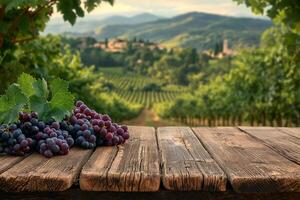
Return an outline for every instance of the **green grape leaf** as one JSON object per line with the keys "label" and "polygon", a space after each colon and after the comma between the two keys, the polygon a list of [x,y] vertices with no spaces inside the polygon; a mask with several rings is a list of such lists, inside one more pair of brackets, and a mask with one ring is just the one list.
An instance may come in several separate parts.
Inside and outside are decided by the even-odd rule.
{"label": "green grape leaf", "polygon": [[51,98],[49,98],[49,90],[46,81],[43,79],[34,82],[34,87],[36,91],[36,94],[30,97],[29,104],[30,110],[36,111],[39,115],[42,120],[48,120],[53,117],[55,120],[60,121],[67,115],[69,115],[74,106],[74,97],[68,90],[68,82],[61,79],[54,79],[50,84]]}
{"label": "green grape leaf", "polygon": [[58,121],[63,119],[65,116],[70,114],[70,109],[71,111],[74,106],[74,99],[75,97],[69,92],[68,91],[68,83],[65,81],[61,79],[56,79],[51,82],[50,87],[52,93],[52,97],[49,103],[51,110],[51,117]]}
{"label": "green grape leaf", "polygon": [[33,83],[33,87],[35,91],[36,96],[40,97],[46,100],[47,100],[49,93],[48,87],[47,85],[47,81],[46,83],[45,79],[40,79]]}
{"label": "green grape leaf", "polygon": [[18,83],[22,91],[28,98],[33,95],[35,94],[35,90],[33,86],[33,85],[36,81],[36,79],[30,75],[25,73],[22,73],[19,77],[17,81],[17,85]]}
{"label": "green grape leaf", "polygon": [[50,109],[49,107],[49,103],[42,97],[35,95],[34,95],[30,97],[29,102],[29,106],[30,110],[37,112],[39,114],[39,118],[45,120],[49,117],[47,117],[47,112],[48,114]]}
{"label": "green grape leaf", "polygon": [[54,94],[62,92],[68,92],[68,89],[69,85],[67,81],[57,78],[58,79],[54,79],[53,82],[52,80],[50,85],[51,93]]}
{"label": "green grape leaf", "polygon": [[11,84],[6,91],[6,93],[0,97],[0,122],[3,123],[9,123],[15,121],[18,117],[19,112],[20,112],[26,103],[27,103],[28,99],[21,89],[17,84]]}
{"label": "green grape leaf", "polygon": [[9,123],[14,122],[17,118],[20,111],[29,109],[30,111],[34,111],[38,113],[40,118],[45,121],[49,120],[50,118],[54,118],[55,120],[60,121],[67,115],[70,115],[71,111],[74,106],[74,97],[68,90],[68,82],[61,79],[55,79],[51,82],[50,87],[51,91],[51,95],[46,81],[42,79],[37,80],[28,74],[23,73],[18,79],[17,83],[10,85],[6,91],[4,95],[0,96],[0,123]]}

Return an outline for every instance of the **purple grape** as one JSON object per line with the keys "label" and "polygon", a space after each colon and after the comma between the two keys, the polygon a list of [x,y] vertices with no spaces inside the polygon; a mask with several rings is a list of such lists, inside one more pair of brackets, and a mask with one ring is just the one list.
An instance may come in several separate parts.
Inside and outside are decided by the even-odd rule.
{"label": "purple grape", "polygon": [[128,127],[126,125],[122,125],[121,127],[125,132],[128,131]]}
{"label": "purple grape", "polygon": [[107,115],[106,114],[102,116],[102,120],[105,121],[111,121],[111,118]]}
{"label": "purple grape", "polygon": [[74,145],[74,141],[72,137],[70,137],[66,139],[67,143],[70,147]]}
{"label": "purple grape", "polygon": [[89,142],[94,143],[96,142],[96,136],[95,135],[91,135],[89,139]]}
{"label": "purple grape", "polygon": [[72,116],[70,120],[71,124],[75,125],[77,122],[77,118],[74,116]]}
{"label": "purple grape", "polygon": [[57,130],[60,129],[60,124],[58,122],[54,122],[51,124],[51,128],[53,128]]}
{"label": "purple grape", "polygon": [[79,125],[83,125],[84,123],[85,122],[81,119],[78,119],[77,122]]}
{"label": "purple grape", "polygon": [[111,128],[111,124],[112,125],[110,121],[105,121],[105,127],[109,128],[110,126]]}
{"label": "purple grape", "polygon": [[79,107],[84,104],[82,101],[77,101],[76,103],[76,107]]}
{"label": "purple grape", "polygon": [[79,113],[76,113],[75,116],[77,119],[81,119],[82,118],[81,115],[83,114]]}
{"label": "purple grape", "polygon": [[49,134],[47,133],[52,130],[51,129],[51,128],[47,126],[48,127],[44,128],[43,132],[44,130],[44,134],[45,133]]}
{"label": "purple grape", "polygon": [[88,129],[89,128],[87,124],[84,124],[81,126],[81,130],[84,131]]}
{"label": "purple grape", "polygon": [[56,138],[57,137],[57,133],[53,132],[52,132],[48,135],[52,138]]}
{"label": "purple grape", "polygon": [[123,132],[125,133],[121,136],[126,140],[129,139],[129,136],[128,132]]}
{"label": "purple grape", "polygon": [[19,151],[21,147],[20,144],[15,144],[13,148],[15,152],[16,151]]}
{"label": "purple grape", "polygon": [[98,120],[100,121],[98,123],[99,127],[103,127],[105,124],[106,123],[102,120]]}
{"label": "purple grape", "polygon": [[91,114],[91,110],[88,108],[86,108],[83,112],[86,116],[90,116]]}
{"label": "purple grape", "polygon": [[123,135],[124,133],[124,129],[120,128],[117,129],[117,134],[119,135]]}
{"label": "purple grape", "polygon": [[54,144],[56,145],[53,145],[50,147],[51,151],[55,154],[59,153],[60,149],[58,145]]}
{"label": "purple grape", "polygon": [[45,157],[49,158],[53,157],[53,152],[52,154],[51,150],[45,150],[43,154]]}
{"label": "purple grape", "polygon": [[40,148],[43,152],[44,151],[47,149],[47,145],[44,143],[43,142],[40,146]]}
{"label": "purple grape", "polygon": [[84,138],[89,138],[91,134],[92,133],[88,130],[84,130],[86,131],[83,131],[83,134]]}
{"label": "purple grape", "polygon": [[39,140],[43,139],[43,133],[42,132],[38,132],[35,136],[35,139]]}
{"label": "purple grape", "polygon": [[21,147],[23,148],[27,146],[28,146],[28,141],[26,140],[22,140],[20,144]]}
{"label": "purple grape", "polygon": [[112,142],[114,145],[118,145],[119,141],[119,137],[118,136],[114,136],[113,135]]}
{"label": "purple grape", "polygon": [[87,107],[87,106],[83,104],[80,106],[79,107],[82,113]]}
{"label": "purple grape", "polygon": [[93,126],[94,125],[99,125],[99,121],[101,120],[93,119],[91,121]]}
{"label": "purple grape", "polygon": [[97,119],[101,120],[101,116],[99,114],[95,114],[93,118],[96,119]]}
{"label": "purple grape", "polygon": [[108,140],[112,140],[113,136],[113,134],[109,132],[109,133],[106,134],[105,139]]}
{"label": "purple grape", "polygon": [[109,129],[110,132],[114,133],[118,130],[113,126],[111,126]]}
{"label": "purple grape", "polygon": [[32,112],[30,116],[32,117],[30,118],[34,118],[37,119],[38,117],[38,113],[36,112]]}
{"label": "purple grape", "polygon": [[123,144],[125,141],[122,136],[119,135],[118,138],[119,136],[119,144]]}
{"label": "purple grape", "polygon": [[103,128],[100,130],[100,135],[104,137],[104,135],[105,137],[107,133],[107,129]]}
{"label": "purple grape", "polygon": [[97,125],[96,125],[94,126],[93,127],[94,131],[96,134],[100,132],[101,128]]}

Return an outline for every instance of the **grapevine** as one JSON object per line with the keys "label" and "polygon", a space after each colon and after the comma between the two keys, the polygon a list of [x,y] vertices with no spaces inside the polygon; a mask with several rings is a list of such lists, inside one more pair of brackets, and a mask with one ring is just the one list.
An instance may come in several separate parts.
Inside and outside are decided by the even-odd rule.
{"label": "grapevine", "polygon": [[47,82],[43,79],[37,80],[27,74],[22,74],[16,84],[12,84],[8,89],[5,94],[0,97],[0,154],[4,154],[22,156],[29,154],[35,151],[46,157],[50,158],[57,155],[67,155],[73,145],[86,149],[92,149],[98,146],[110,146],[123,144],[129,138],[128,127],[113,122],[108,114],[101,114],[91,109],[81,101],[77,101],[75,105],[73,101],[74,97],[68,90],[68,83],[58,78],[50,84],[49,89]]}

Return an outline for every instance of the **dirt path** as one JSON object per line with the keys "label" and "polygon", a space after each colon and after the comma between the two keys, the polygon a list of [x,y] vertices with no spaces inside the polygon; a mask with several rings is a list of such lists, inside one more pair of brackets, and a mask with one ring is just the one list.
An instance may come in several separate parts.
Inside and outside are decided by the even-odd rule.
{"label": "dirt path", "polygon": [[159,127],[160,126],[165,126],[180,125],[180,123],[169,120],[162,120],[156,113],[151,110],[147,109],[143,109],[139,116],[136,118],[131,120],[125,121],[122,123],[129,125],[149,126]]}

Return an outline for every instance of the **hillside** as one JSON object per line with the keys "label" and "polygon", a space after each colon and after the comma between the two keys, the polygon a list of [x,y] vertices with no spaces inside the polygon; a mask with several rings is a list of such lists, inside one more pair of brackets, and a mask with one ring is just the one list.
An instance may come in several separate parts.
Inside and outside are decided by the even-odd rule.
{"label": "hillside", "polygon": [[261,32],[273,25],[270,21],[252,18],[241,18],[224,16],[204,13],[193,12],[167,19],[161,19],[154,21],[138,24],[132,24],[110,25],[99,28],[88,34],[88,35],[93,36],[97,39],[112,38],[116,37],[133,38],[135,37],[162,43],[169,47],[194,47],[200,50],[211,48],[214,48],[215,44],[224,38],[227,38],[232,46],[243,45],[255,45],[259,43]]}
{"label": "hillside", "polygon": [[68,32],[66,33],[74,33],[74,35],[87,33],[88,32],[95,31],[95,27],[97,27],[97,29],[104,27],[108,25],[117,25],[126,24],[133,25],[137,24],[150,22],[155,21],[162,18],[158,16],[151,14],[147,13],[144,13],[130,17],[122,16],[114,16],[108,17],[104,19],[94,19],[80,20],[73,26],[72,26],[68,23],[60,21],[53,21],[48,24],[43,34],[47,34],[49,33],[53,34],[62,33]]}

